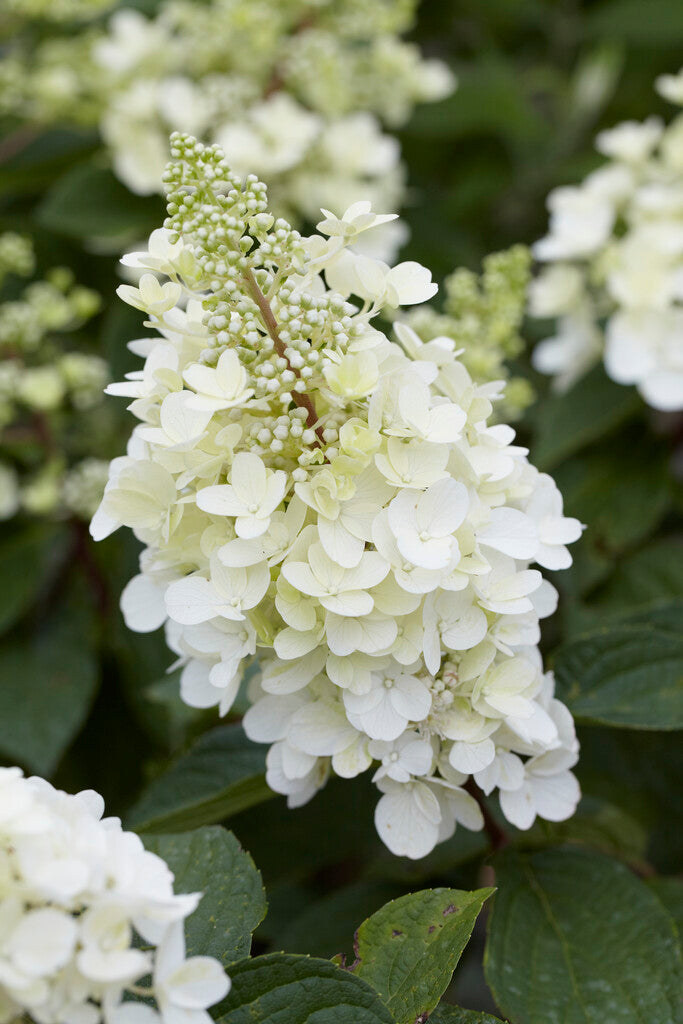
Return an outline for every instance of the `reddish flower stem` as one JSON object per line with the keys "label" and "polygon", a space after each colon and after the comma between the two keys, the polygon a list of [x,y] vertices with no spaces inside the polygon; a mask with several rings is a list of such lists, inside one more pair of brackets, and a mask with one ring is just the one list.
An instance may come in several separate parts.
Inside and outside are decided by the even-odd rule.
{"label": "reddish flower stem", "polygon": [[[291,366],[285,354],[285,346],[280,337],[278,325],[269,303],[259,286],[252,271],[248,269],[244,275],[245,282],[252,298],[257,305],[261,314],[266,331],[273,341],[277,355],[285,359],[289,367],[298,379],[302,379],[299,371]],[[296,405],[307,410],[307,426],[315,431],[321,445],[323,444],[322,429],[319,425],[316,410],[309,395],[293,390],[292,399]]]}
{"label": "reddish flower stem", "polygon": [[497,852],[509,844],[509,838],[506,832],[498,823],[492,815],[488,807],[483,793],[471,778],[464,785],[465,790],[475,799],[481,809],[484,821],[484,828],[490,840],[493,851]]}

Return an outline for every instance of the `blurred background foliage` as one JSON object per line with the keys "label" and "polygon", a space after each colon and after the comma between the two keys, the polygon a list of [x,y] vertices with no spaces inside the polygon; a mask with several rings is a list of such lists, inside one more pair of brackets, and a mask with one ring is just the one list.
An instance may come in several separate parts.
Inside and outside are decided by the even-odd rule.
{"label": "blurred background foliage", "polygon": [[[382,847],[372,827],[373,798],[366,780],[330,784],[310,805],[290,813],[280,797],[249,807],[264,796],[260,780],[263,758],[233,727],[179,704],[163,636],[129,634],[118,611],[118,596],[135,569],[137,545],[126,531],[94,548],[81,521],[62,517],[50,523],[25,517],[3,526],[0,542],[0,759],[47,776],[64,788],[96,787],[132,827],[177,828],[226,819],[263,873],[271,908],[257,936],[261,950],[282,949],[328,956],[348,949],[356,923],[395,895],[435,883],[471,889],[479,882],[489,839],[461,831],[422,862],[398,861]],[[566,514],[580,517],[590,527],[574,549],[575,565],[555,581],[561,592],[560,611],[544,628],[544,650],[555,662],[560,688],[577,718],[582,750],[577,772],[585,795],[577,817],[558,826],[543,822],[524,835],[508,828],[510,841],[531,850],[573,841],[625,861],[645,879],[680,866],[683,820],[672,799],[680,773],[680,745],[671,729],[681,725],[681,699],[673,690],[683,657],[676,631],[682,605],[683,553],[680,538],[680,422],[651,414],[632,389],[616,386],[598,368],[563,398],[551,397],[522,354],[515,369],[532,380],[540,396],[518,428],[538,467],[553,473],[565,497]],[[546,226],[545,196],[554,186],[579,180],[600,161],[591,144],[596,131],[621,120],[668,112],[651,87],[657,74],[677,71],[683,46],[683,5],[677,0],[424,0],[412,36],[428,55],[443,58],[458,76],[459,88],[447,101],[420,107],[400,134],[411,189],[405,216],[412,232],[402,256],[429,265],[439,281],[460,265],[477,270],[486,253],[540,238]],[[8,118],[0,144],[0,229],[27,232],[35,241],[38,270],[67,265],[80,283],[103,295],[103,310],[80,331],[90,351],[106,356],[116,380],[133,365],[125,342],[142,334],[139,315],[114,298],[118,276],[112,252],[122,237],[136,242],[162,221],[162,200],[132,196],[99,159],[94,135],[55,127],[35,135]],[[483,983],[481,921],[451,994],[466,1007],[496,1009]],[[618,693],[604,694],[604,676],[591,681],[590,666],[606,665],[599,628],[608,625],[635,637],[635,648],[611,666]],[[122,451],[131,426],[122,405],[109,399],[105,458]],[[522,330],[529,343],[539,327]]]}

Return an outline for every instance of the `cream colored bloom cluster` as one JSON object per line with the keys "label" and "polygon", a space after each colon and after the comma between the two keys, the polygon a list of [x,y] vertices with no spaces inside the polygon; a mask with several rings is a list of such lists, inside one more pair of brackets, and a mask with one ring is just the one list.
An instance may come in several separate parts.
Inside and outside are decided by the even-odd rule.
{"label": "cream colored bloom cluster", "polygon": [[[278,211],[295,222],[317,218],[320,206],[342,208],[362,197],[377,204],[395,206],[403,200],[404,178],[398,141],[383,132],[382,125],[398,126],[406,120],[416,103],[439,99],[453,90],[454,78],[442,63],[423,59],[419,49],[399,38],[411,25],[416,1],[349,0],[212,0],[204,5],[188,0],[166,0],[152,19],[126,7],[115,12],[106,26],[75,37],[51,38],[32,49],[31,42],[10,48],[0,74],[9,113],[40,121],[56,119],[98,124],[116,173],[134,193],[160,193],[170,131],[181,130],[222,145],[237,173],[257,172],[271,182],[271,200]],[[375,243],[389,253],[402,241],[395,228]]]}
{"label": "cream colored bloom cluster", "polygon": [[[598,135],[595,145],[610,161],[585,179],[579,186],[558,188],[547,199],[551,217],[549,234],[534,246],[535,256],[547,264],[530,288],[530,306],[533,316],[558,318],[556,334],[540,343],[534,351],[534,362],[539,371],[553,375],[558,388],[566,389],[602,357],[609,376],[618,383],[635,384],[646,402],[657,409],[667,411],[683,409],[683,113],[666,126],[655,116],[641,123],[628,121]],[[676,76],[664,75],[657,80],[657,90],[669,101],[683,105],[683,70]]]}
{"label": "cream colored bloom cluster", "polygon": [[505,394],[496,414],[509,418],[517,416],[533,401],[533,391],[528,381],[521,377],[509,379],[508,362],[525,350],[525,343],[519,332],[525,309],[529,278],[530,254],[526,246],[516,245],[508,250],[490,254],[484,258],[482,274],[478,275],[462,267],[446,278],[443,308],[441,314],[426,306],[407,315],[406,321],[425,343],[446,335],[455,342],[462,362],[472,377],[479,383],[506,380]]}
{"label": "cream colored bloom cluster", "polygon": [[[137,835],[123,831],[118,818],[102,818],[105,803],[93,790],[68,796],[38,777],[24,778],[19,768],[0,768],[0,1023],[4,1024],[28,1017],[39,1024],[100,1024],[155,1024],[211,1024],[206,1008],[224,997],[231,985],[219,962],[210,957],[185,957],[184,922],[200,902],[200,894],[174,895],[172,873],[161,857],[146,851]],[[157,1009],[130,999],[132,994],[154,999]],[[151,974],[151,984],[143,982]]]}
{"label": "cream colored bloom cluster", "polygon": [[332,772],[348,778],[372,768],[381,793],[375,822],[383,839],[395,853],[421,857],[460,823],[481,828],[480,808],[464,787],[470,775],[487,794],[498,788],[505,816],[524,829],[539,815],[556,821],[572,814],[580,794],[570,768],[578,758],[572,720],[541,668],[538,619],[555,609],[556,593],[537,568],[562,569],[572,561],[565,545],[579,537],[581,526],[562,514],[562,499],[552,479],[530,465],[510,426],[488,424],[501,384],[475,385],[448,336],[425,342],[398,316],[393,341],[372,322],[384,310],[424,302],[436,292],[429,272],[417,263],[386,264],[354,250],[358,235],[391,219],[359,201],[338,218],[326,210],[315,235],[305,238],[268,212],[265,186],[252,175],[243,181],[229,170],[221,151],[176,134],[167,175],[168,220],[150,239],[149,250],[123,259],[144,272],[138,287],[120,286],[122,299],[144,312],[155,335],[130,343],[146,364],[108,392],[128,397],[137,420],[126,455],[113,461],[107,491],[90,529],[97,540],[127,525],[144,544],[139,574],[126,586],[121,605],[129,627],[144,632],[166,624],[168,643],[180,659],[182,697],[189,705],[230,711],[248,659],[258,655],[260,672],[250,686],[244,729],[253,740],[269,744],[267,781],[295,807],[309,799]]}
{"label": "cream colored bloom cluster", "polygon": [[[102,406],[102,390],[109,376],[106,362],[99,356],[65,348],[63,336],[75,330],[96,313],[100,304],[96,293],[75,284],[70,272],[60,267],[48,273],[45,279],[30,282],[18,296],[0,302],[0,520],[9,518],[21,510],[36,515],[69,512],[89,519],[100,501],[106,477],[106,463],[91,456],[101,450],[102,431],[92,421],[92,411]],[[29,240],[11,233],[0,235],[0,282],[9,275],[29,276],[33,269],[33,251]]]}

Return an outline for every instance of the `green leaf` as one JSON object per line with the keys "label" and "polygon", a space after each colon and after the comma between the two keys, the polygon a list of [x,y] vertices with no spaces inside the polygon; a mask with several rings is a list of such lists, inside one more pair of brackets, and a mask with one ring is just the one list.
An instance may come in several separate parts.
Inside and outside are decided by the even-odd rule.
{"label": "green leaf", "polygon": [[[0,194],[13,197],[36,193],[51,185],[73,163],[89,157],[97,144],[97,135],[94,131],[56,128],[45,131],[37,131],[32,137],[30,128],[26,126],[17,129],[16,140],[19,146],[15,154],[0,165]],[[2,143],[7,144],[9,137],[5,136]],[[22,140],[28,143],[22,147]]]}
{"label": "green leaf", "polygon": [[212,1012],[217,1014],[218,1024],[394,1024],[391,1015],[374,990],[359,978],[327,961],[290,954],[276,953],[238,962],[229,969],[232,986],[227,998]]}
{"label": "green leaf", "polygon": [[666,604],[579,638],[557,650],[554,663],[559,695],[578,720],[632,728],[669,730],[683,727],[683,637],[680,630],[683,613],[683,600]]}
{"label": "green leaf", "polygon": [[0,752],[30,770],[45,776],[50,776],[85,721],[94,700],[99,678],[98,665],[92,646],[92,619],[87,608],[73,605],[62,593],[58,610],[44,623],[36,636],[10,641],[0,645]]}
{"label": "green leaf", "polygon": [[664,602],[677,598],[683,598],[683,541],[672,537],[655,541],[619,564],[612,578],[591,603],[588,612],[612,613],[619,612],[623,615],[625,609]]}
{"label": "green leaf", "polygon": [[675,877],[658,877],[647,880],[647,886],[653,891],[668,914],[674,920],[679,936],[679,940],[683,940],[683,880]]}
{"label": "green leaf", "polygon": [[632,416],[642,407],[642,401],[634,390],[612,382],[606,375],[602,366],[596,366],[568,391],[560,395],[553,394],[538,405],[534,418],[534,440],[531,449],[533,463],[545,472],[597,439],[606,435]]}
{"label": "green leaf", "polygon": [[430,1024],[502,1024],[499,1018],[493,1016],[487,1013],[470,1010],[446,1004],[440,1004],[429,1017]]}
{"label": "green leaf", "polygon": [[60,526],[48,524],[32,524],[6,536],[0,544],[0,576],[3,582],[0,591],[0,632],[6,631],[32,604],[45,582],[46,572],[57,556],[63,552],[66,530]]}
{"label": "green leaf", "polygon": [[354,973],[373,985],[399,1024],[412,1024],[417,1018],[433,1009],[450,983],[454,969],[469,939],[477,917],[484,903],[494,890],[489,888],[468,892],[452,889],[426,890],[404,896],[387,904],[360,925],[356,936]]}
{"label": "green leaf", "polygon": [[643,865],[646,858],[648,836],[645,828],[639,820],[622,808],[603,799],[588,795],[584,795],[575,814],[566,821],[556,823],[538,819],[530,830],[519,835],[519,845],[523,845],[525,849],[555,846],[567,843],[576,843],[625,860],[635,865]]}
{"label": "green leaf", "polygon": [[144,836],[145,847],[165,859],[175,876],[174,889],[176,893],[202,892],[203,896],[196,910],[186,921],[186,939],[188,955],[203,955],[217,957],[224,966],[250,954],[251,935],[266,913],[266,901],[261,876],[248,853],[244,851],[233,833],[217,826],[175,835]]}
{"label": "green leaf", "polygon": [[160,198],[133,196],[109,169],[90,164],[75,166],[54,183],[37,209],[36,218],[42,227],[70,237],[124,239],[144,236],[163,219],[163,209]]}
{"label": "green leaf", "polygon": [[566,514],[577,516],[587,524],[585,540],[607,552],[617,553],[647,536],[658,524],[671,502],[671,494],[667,450],[645,439],[638,445],[631,445],[631,434],[624,434],[622,448],[617,452],[612,444],[604,445],[563,465],[554,476],[565,498]]}
{"label": "green leaf", "polygon": [[217,727],[202,736],[160,776],[147,787],[129,813],[127,824],[137,831],[165,832],[171,830],[183,831],[217,822],[274,796],[264,780],[265,756],[264,748],[249,741],[240,724]]}
{"label": "green leaf", "polygon": [[579,728],[581,744],[580,758],[576,769],[583,793],[600,798],[619,807],[638,820],[648,833],[647,856],[649,863],[665,874],[677,872],[683,862],[683,803],[671,796],[679,791],[683,770],[683,748],[678,733],[641,730],[630,730],[591,726]]}
{"label": "green leaf", "polygon": [[648,0],[647,9],[647,18],[643,18],[643,8],[640,0],[610,0],[585,13],[585,30],[591,35],[627,41],[641,48],[647,46],[680,47],[683,43],[683,6],[668,0]]}
{"label": "green leaf", "polygon": [[597,854],[567,848],[526,855],[507,851],[493,862],[499,887],[490,920],[485,963],[486,978],[502,1012],[519,1024],[669,1024],[677,1020],[683,975],[677,931],[655,895],[623,865]]}

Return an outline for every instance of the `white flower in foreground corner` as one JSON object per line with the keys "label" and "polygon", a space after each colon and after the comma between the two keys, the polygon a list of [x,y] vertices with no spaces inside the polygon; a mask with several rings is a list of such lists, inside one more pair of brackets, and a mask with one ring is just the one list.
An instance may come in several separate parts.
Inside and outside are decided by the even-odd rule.
{"label": "white flower in foreground corner", "polygon": [[[538,344],[532,356],[536,369],[552,376],[557,390],[569,389],[602,356],[607,374],[617,383],[635,385],[645,401],[655,409],[670,413],[683,408],[683,159],[683,121],[679,115],[666,127],[654,116],[641,123],[630,121],[597,135],[596,146],[610,161],[577,187],[556,189],[547,200],[551,215],[549,234],[535,245],[536,257],[547,264],[529,289],[530,311],[534,316],[558,318],[555,333]],[[672,103],[683,105],[683,71],[676,76],[664,75],[656,80],[657,91]]]}
{"label": "white flower in foreground corner", "polygon": [[[430,272],[414,263],[391,268],[348,247],[388,217],[359,202],[338,218],[325,209],[320,234],[306,239],[269,213],[263,183],[231,173],[219,149],[201,147],[189,136],[174,136],[166,179],[169,203],[165,243],[173,247],[172,281],[122,293],[134,305],[149,297],[148,321],[159,333],[134,349],[146,359],[144,371],[116,391],[136,398],[130,410],[139,418],[125,458],[112,462],[110,482],[92,528],[97,538],[128,524],[145,545],[140,573],[123,593],[122,608],[131,628],[147,631],[166,617],[166,638],[181,667],[181,698],[192,706],[229,711],[249,658],[258,657],[243,725],[251,739],[268,744],[267,782],[295,808],[310,799],[332,773],[348,779],[370,770],[381,794],[375,822],[384,841],[396,854],[420,858],[461,825],[480,829],[482,813],[465,786],[469,778],[485,793],[521,789],[528,768],[530,792],[541,769],[563,786],[565,754],[577,755],[573,734],[556,726],[557,708],[549,709],[538,644],[540,618],[554,611],[558,595],[536,566],[558,569],[571,563],[566,545],[579,536],[581,524],[565,516],[555,482],[532,467],[509,426],[488,423],[503,388],[472,380],[449,337],[422,347],[407,328],[397,329],[397,341],[374,325],[382,307],[424,301],[434,292]],[[570,803],[558,789],[558,804],[538,803],[545,817],[571,814]],[[183,290],[175,309],[164,309],[169,283]]]}
{"label": "white flower in foreground corner", "polygon": [[[24,1015],[42,1024],[80,1021],[89,1024],[140,1024],[157,1019],[165,1024],[210,1024],[207,1008],[219,1001],[228,993],[231,983],[217,960],[207,957],[185,958],[184,921],[196,908],[200,894],[174,895],[172,874],[161,857],[146,851],[136,834],[123,831],[117,818],[102,819],[103,800],[90,790],[73,796],[62,793],[40,778],[24,778],[19,768],[0,768],[0,857],[5,867],[0,905],[0,1019],[7,1022]],[[131,998],[151,973],[152,986],[145,985],[145,995],[156,1002],[159,1010]]]}

